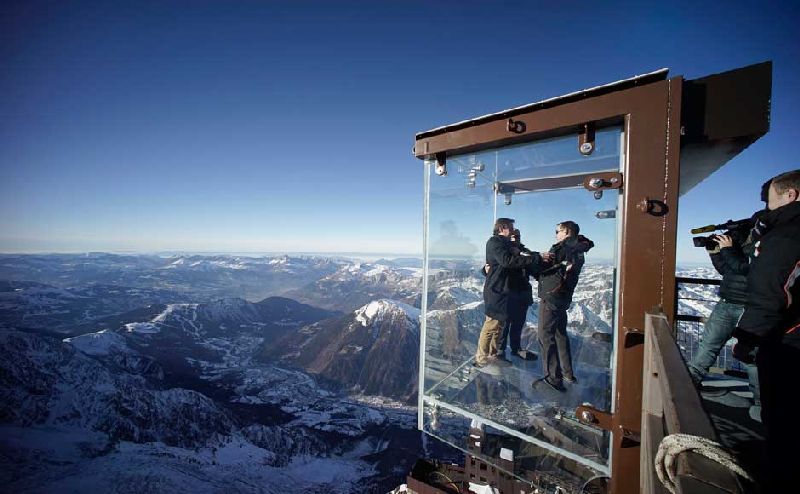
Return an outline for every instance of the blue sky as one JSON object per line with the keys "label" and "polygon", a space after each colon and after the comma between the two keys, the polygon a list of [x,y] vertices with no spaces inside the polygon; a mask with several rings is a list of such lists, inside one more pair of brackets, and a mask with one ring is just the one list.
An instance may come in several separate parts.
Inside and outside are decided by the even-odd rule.
{"label": "blue sky", "polygon": [[[791,2],[597,2],[435,2],[187,1],[146,2],[3,2],[0,21],[0,251],[345,251],[415,253],[421,251],[422,165],[411,154],[415,132],[669,66],[673,75],[694,78],[766,60],[774,61],[771,132],[681,200],[679,229],[748,215],[760,206],[757,187],[768,177],[799,166],[797,152],[800,37],[797,33],[800,8]],[[680,260],[702,261],[706,255],[690,247],[689,235],[681,235]]]}

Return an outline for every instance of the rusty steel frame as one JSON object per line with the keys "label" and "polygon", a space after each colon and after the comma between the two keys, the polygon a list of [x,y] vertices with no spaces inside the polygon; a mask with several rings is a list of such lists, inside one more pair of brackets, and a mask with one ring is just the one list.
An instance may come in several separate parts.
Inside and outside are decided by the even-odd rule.
{"label": "rusty steel frame", "polygon": [[[512,126],[507,115],[501,114],[450,129],[417,134],[414,154],[421,159],[437,159],[559,135],[578,134],[590,123],[598,127],[622,123],[625,137],[622,197],[620,253],[620,283],[617,290],[618,318],[616,331],[615,410],[611,417],[612,445],[610,492],[617,494],[639,492],[640,434],[642,411],[643,335],[646,311],[659,307],[667,314],[674,314],[677,213],[679,188],[680,120],[683,78],[675,77],[587,97],[577,101],[571,100],[549,107],[533,106],[526,112],[514,114]],[[648,206],[653,203],[661,204],[656,212]]]}

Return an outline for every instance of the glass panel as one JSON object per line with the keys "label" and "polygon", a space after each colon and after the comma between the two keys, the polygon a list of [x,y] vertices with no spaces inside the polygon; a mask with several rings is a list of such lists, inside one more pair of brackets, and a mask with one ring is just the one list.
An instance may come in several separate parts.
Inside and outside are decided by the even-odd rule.
{"label": "glass panel", "polygon": [[[424,388],[429,394],[439,387],[461,389],[462,383],[458,376],[469,370],[483,320],[482,305],[483,276],[477,271],[483,264],[487,228],[491,233],[494,206],[493,177],[484,170],[479,172],[475,162],[468,159],[461,162],[448,163],[448,173],[445,177],[433,174],[433,164],[429,164],[429,204],[427,218],[426,250],[427,254],[425,322]],[[474,179],[468,178],[475,167]]]}
{"label": "glass panel", "polygon": [[[423,407],[424,431],[434,437],[468,453],[499,469],[524,481],[538,480],[539,487],[550,487],[540,492],[555,492],[555,486],[561,487],[566,492],[595,492],[583,488],[588,482],[601,476],[608,476],[607,472],[587,466],[570,455],[565,455],[556,450],[544,447],[484,424],[478,434],[470,427],[476,425],[476,421],[459,412],[455,412],[447,407],[434,405],[430,400],[425,400]],[[501,451],[504,448],[512,452],[511,464],[501,459]],[[587,428],[586,438],[590,441],[596,441],[599,434],[595,431]],[[478,382],[478,386],[486,387],[487,382]],[[479,443],[475,446],[475,439],[479,439]],[[480,438],[470,437],[479,434]],[[467,471],[471,467],[467,464]]]}
{"label": "glass panel", "polygon": [[[610,434],[576,421],[574,408],[585,403],[603,411],[612,411],[613,339],[617,242],[618,235],[616,217],[620,192],[608,189],[598,198],[582,187],[556,190],[518,191],[509,198],[494,193],[505,182],[620,170],[620,128],[599,130],[596,135],[596,151],[588,157],[579,154],[576,135],[461,156],[447,162],[448,176],[432,175],[433,165],[428,165],[426,216],[430,230],[426,240],[426,303],[423,309],[424,331],[421,376],[420,424],[429,433],[467,451],[468,424],[473,421],[485,425],[488,435],[508,444],[516,454],[515,475],[530,467],[530,462],[545,461],[567,483],[609,471]],[[594,241],[595,247],[588,252],[568,313],[567,336],[577,383],[565,383],[566,391],[557,391],[540,380],[544,374],[542,358],[527,360],[511,356],[512,366],[477,369],[472,365],[480,331],[485,318],[482,293],[485,244],[490,235],[495,217],[514,217],[525,245],[533,251],[547,251],[555,241],[556,224],[569,219],[580,225],[580,233]],[[522,331],[521,346],[542,357],[537,334],[540,304],[537,283],[531,278],[534,300]],[[497,458],[490,449],[479,454],[500,469]]]}
{"label": "glass panel", "polygon": [[595,137],[595,149],[589,157],[578,153],[578,139],[576,135],[549,139],[530,144],[512,146],[489,152],[496,154],[497,172],[500,181],[513,181],[523,179],[533,179],[605,171],[619,171],[620,141],[618,128],[597,130]]}

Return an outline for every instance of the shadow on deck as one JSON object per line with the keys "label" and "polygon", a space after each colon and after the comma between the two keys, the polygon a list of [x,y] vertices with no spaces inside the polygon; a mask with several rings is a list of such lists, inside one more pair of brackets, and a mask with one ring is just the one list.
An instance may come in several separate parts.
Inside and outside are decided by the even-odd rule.
{"label": "shadow on deck", "polygon": [[758,413],[755,409],[751,412],[752,400],[752,392],[748,389],[748,380],[722,375],[712,375],[704,381],[700,393],[703,406],[707,412],[718,435],[721,444],[734,454],[742,467],[757,479],[761,477],[761,461],[765,436],[765,429],[762,423],[752,418],[750,413]]}

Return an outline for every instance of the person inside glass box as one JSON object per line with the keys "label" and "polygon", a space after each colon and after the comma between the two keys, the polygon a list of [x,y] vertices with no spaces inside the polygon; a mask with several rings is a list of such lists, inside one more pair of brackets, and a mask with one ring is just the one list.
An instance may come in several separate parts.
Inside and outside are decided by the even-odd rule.
{"label": "person inside glass box", "polygon": [[564,221],[556,226],[556,243],[550,248],[550,266],[534,276],[538,282],[539,305],[538,338],[540,343],[544,382],[558,391],[565,391],[563,380],[573,384],[577,382],[572,364],[572,359],[567,329],[567,314],[578,279],[585,261],[585,253],[594,246],[593,242],[579,233],[580,229],[578,224],[572,221]]}
{"label": "person inside glass box", "polygon": [[[514,220],[510,218],[498,218],[495,223],[493,234],[486,244],[486,278],[483,291],[486,317],[481,330],[474,363],[476,367],[482,368],[491,365],[507,366],[511,364],[499,350],[504,327],[512,321],[519,322],[519,311],[527,297],[530,297],[530,285],[527,281],[526,270],[540,271],[546,264],[550,257],[548,253],[542,254],[527,250],[523,251],[512,243],[511,238],[514,232]],[[521,317],[524,325],[525,312]]]}

